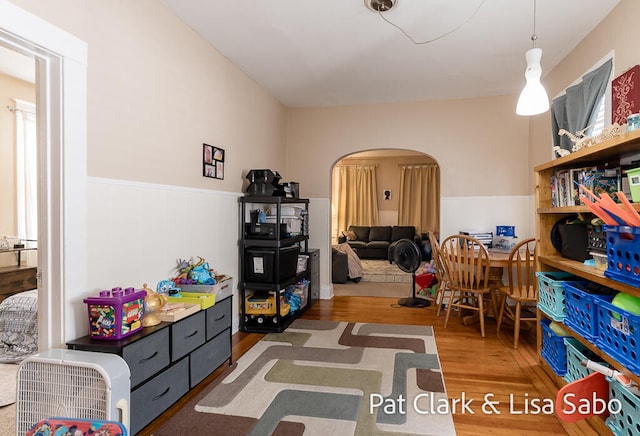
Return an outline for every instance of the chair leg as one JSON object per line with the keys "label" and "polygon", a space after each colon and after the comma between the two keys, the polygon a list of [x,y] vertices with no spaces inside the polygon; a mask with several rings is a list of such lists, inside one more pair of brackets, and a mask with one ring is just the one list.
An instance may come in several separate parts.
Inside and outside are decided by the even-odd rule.
{"label": "chair leg", "polygon": [[455,297],[455,291],[451,290],[445,318],[444,324],[444,328],[447,328],[448,323],[451,311]]}
{"label": "chair leg", "polygon": [[499,333],[504,314],[505,306],[507,299],[505,295],[500,306],[500,308],[497,320],[497,325],[496,332]]}
{"label": "chair leg", "polygon": [[442,302],[444,298],[445,287],[442,285],[445,285],[441,282],[438,286],[438,288],[435,300],[436,308],[436,313],[439,318],[441,310],[442,304]]}
{"label": "chair leg", "polygon": [[519,340],[520,328],[521,306],[521,304],[519,300],[516,304],[515,310],[514,323],[515,324],[514,329],[514,349],[517,349]]}
{"label": "chair leg", "polygon": [[485,323],[484,314],[483,301],[482,294],[479,294],[478,297],[479,320],[480,322],[481,335],[484,339],[485,335]]}

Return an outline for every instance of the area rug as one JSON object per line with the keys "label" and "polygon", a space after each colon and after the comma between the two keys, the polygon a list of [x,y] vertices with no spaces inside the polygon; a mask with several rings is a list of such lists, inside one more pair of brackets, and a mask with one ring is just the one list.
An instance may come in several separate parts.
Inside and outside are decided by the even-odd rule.
{"label": "area rug", "polygon": [[392,264],[387,260],[363,259],[361,261],[363,272],[362,281],[369,282],[401,283],[411,283],[412,275],[401,270],[396,264]]}
{"label": "area rug", "polygon": [[[269,334],[238,360],[234,369],[198,401],[190,419],[202,429],[203,419],[207,422],[208,434],[291,435],[367,435],[386,434],[455,435],[452,414],[437,407],[448,402],[432,327],[319,321],[297,319],[284,333]],[[180,429],[184,435],[194,430],[186,423]]]}
{"label": "area rug", "polygon": [[18,365],[16,364],[0,364],[0,407],[14,403],[16,399],[16,380]]}

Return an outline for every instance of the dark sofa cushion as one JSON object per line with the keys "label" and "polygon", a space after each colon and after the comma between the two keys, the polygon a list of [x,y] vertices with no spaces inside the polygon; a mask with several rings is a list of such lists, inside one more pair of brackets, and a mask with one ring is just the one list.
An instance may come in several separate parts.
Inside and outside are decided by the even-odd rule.
{"label": "dark sofa cushion", "polygon": [[370,240],[370,227],[368,226],[349,226],[348,230],[352,231],[356,234],[357,238],[356,240],[358,241],[362,241],[367,242]]}
{"label": "dark sofa cushion", "polygon": [[366,242],[357,240],[355,241],[348,241],[349,246],[352,248],[357,250],[357,249],[366,247],[369,244]]}
{"label": "dark sofa cushion", "polygon": [[409,239],[414,240],[416,235],[415,228],[414,226],[394,226],[391,232],[391,236],[390,240],[395,241],[406,238]]}
{"label": "dark sofa cushion", "polygon": [[372,226],[369,235],[369,241],[385,241],[389,242],[391,237],[392,229],[390,226]]}
{"label": "dark sofa cushion", "polygon": [[374,249],[387,250],[390,244],[390,242],[385,240],[386,241],[375,241],[373,240],[368,243],[367,243],[366,247],[369,249]]}

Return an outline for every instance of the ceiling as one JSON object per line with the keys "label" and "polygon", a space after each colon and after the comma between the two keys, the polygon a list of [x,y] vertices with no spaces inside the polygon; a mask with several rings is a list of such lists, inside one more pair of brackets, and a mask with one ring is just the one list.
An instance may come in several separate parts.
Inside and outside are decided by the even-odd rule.
{"label": "ceiling", "polygon": [[[533,0],[397,0],[396,6],[383,15],[403,29],[417,42],[440,38],[428,44],[415,44],[375,12],[367,8],[364,0],[325,0],[318,2],[303,0],[160,0],[171,10],[232,62],[284,104],[291,107],[313,107],[438,99],[469,98],[496,95],[517,95],[524,84],[525,51],[532,47],[533,19]],[[543,49],[543,75],[552,70],[621,0],[537,0],[536,19],[537,46]]]}
{"label": "ceiling", "polygon": [[[291,107],[315,107],[439,99],[469,98],[496,95],[517,95],[524,84],[524,52],[532,46],[530,38],[533,31],[533,0],[397,0],[396,7],[383,15],[399,26],[418,42],[440,38],[428,44],[414,44],[398,30],[365,5],[365,0],[325,0],[317,3],[306,0],[242,0],[222,1],[200,0],[160,0],[172,11],[232,62],[284,104]],[[536,19],[537,46],[543,49],[543,75],[552,70],[621,0],[537,0]],[[0,47],[0,72],[32,82],[36,79],[33,60]]]}

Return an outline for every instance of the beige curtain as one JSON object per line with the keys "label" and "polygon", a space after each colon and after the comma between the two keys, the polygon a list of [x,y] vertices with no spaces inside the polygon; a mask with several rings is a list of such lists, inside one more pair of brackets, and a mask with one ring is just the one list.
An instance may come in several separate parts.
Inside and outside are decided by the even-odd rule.
{"label": "beige curtain", "polygon": [[439,167],[435,165],[403,165],[401,173],[398,221],[399,225],[414,225],[418,233],[426,233],[430,231],[439,234],[439,224],[440,208]]}
{"label": "beige curtain", "polygon": [[379,224],[378,215],[378,208],[376,174],[376,167],[373,165],[367,165],[359,166],[348,165],[346,166],[337,166],[338,175],[337,190],[337,229],[338,233],[347,229],[351,225],[375,226]]}

